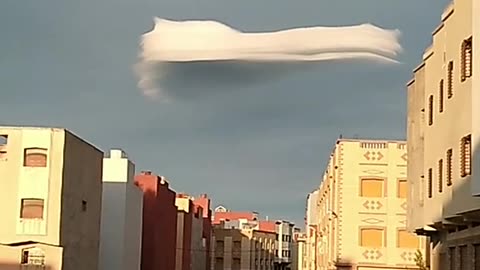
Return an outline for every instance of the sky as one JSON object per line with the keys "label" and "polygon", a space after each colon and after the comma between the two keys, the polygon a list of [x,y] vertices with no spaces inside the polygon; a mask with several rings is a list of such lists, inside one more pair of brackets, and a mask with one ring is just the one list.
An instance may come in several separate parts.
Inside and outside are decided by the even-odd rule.
{"label": "sky", "polygon": [[[236,1],[214,0],[93,0],[71,1],[49,0],[2,0],[0,6],[0,125],[54,126],[67,128],[106,151],[111,148],[123,148],[136,164],[138,171],[149,170],[167,177],[175,191],[193,194],[209,193],[215,206],[220,204],[235,210],[259,211],[261,215],[292,220],[302,225],[307,194],[318,186],[334,143],[340,134],[347,137],[405,139],[406,82],[411,78],[411,70],[420,63],[421,56],[431,40],[431,33],[438,24],[447,0],[402,1],[306,0],[248,0]],[[388,29],[399,29],[402,33],[400,41],[405,51],[399,56],[400,65],[387,66],[364,63],[329,63],[271,79],[264,83],[246,87],[242,84],[209,91],[181,93],[182,98],[168,103],[149,101],[140,93],[133,67],[138,60],[140,36],[152,29],[155,17],[177,20],[207,19],[220,21],[243,31],[259,32],[306,26],[333,26],[369,23]],[[221,70],[212,70],[212,76],[222,76]]]}

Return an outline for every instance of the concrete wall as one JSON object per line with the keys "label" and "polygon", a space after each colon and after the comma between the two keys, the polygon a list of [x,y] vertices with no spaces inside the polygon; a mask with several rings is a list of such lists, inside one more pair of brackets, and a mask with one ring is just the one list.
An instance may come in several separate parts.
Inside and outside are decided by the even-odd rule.
{"label": "concrete wall", "polygon": [[177,251],[176,244],[177,238],[176,234],[177,226],[177,208],[175,204],[176,193],[170,189],[167,181],[162,177],[155,175],[150,172],[143,172],[135,177],[135,183],[144,192],[143,215],[142,238],[142,249],[141,270],[155,270],[159,269],[166,270],[175,270],[176,253]]}
{"label": "concrete wall", "polygon": [[[37,252],[40,248],[45,255],[54,254],[52,258],[45,258],[49,262],[55,262],[48,266],[55,269],[61,267],[67,270],[98,269],[98,263],[102,185],[101,187],[102,164],[102,152],[64,129],[49,128],[0,127],[0,136],[8,136],[7,146],[2,146],[2,155],[0,159],[0,174],[2,179],[11,179],[6,181],[0,190],[0,211],[2,215],[2,223],[0,227],[0,244],[5,252],[0,252],[0,262],[11,260],[19,262],[22,250],[32,248],[32,252]],[[21,198],[39,198],[44,200],[43,218],[31,219],[20,219]],[[47,157],[45,166],[35,167],[24,166],[24,148],[42,148]],[[53,247],[42,247],[38,244],[31,244],[31,242],[40,242]],[[15,254],[15,259],[11,258],[8,254]]]}
{"label": "concrete wall", "polygon": [[102,216],[101,242],[100,261],[100,269],[109,270],[109,269],[130,270],[140,269],[141,245],[143,198],[143,194],[138,187],[135,186],[133,180],[135,168],[133,163],[129,161],[125,154],[120,150],[111,150],[109,157],[104,158],[103,179]]}

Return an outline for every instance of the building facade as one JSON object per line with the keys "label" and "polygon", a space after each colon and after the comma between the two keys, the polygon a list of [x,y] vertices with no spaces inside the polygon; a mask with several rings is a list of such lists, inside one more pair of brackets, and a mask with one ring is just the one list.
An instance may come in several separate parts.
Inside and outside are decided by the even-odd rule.
{"label": "building facade", "polygon": [[292,270],[307,270],[308,268],[307,246],[307,238],[308,240],[307,234],[306,234],[302,232],[298,231],[294,233],[294,243],[292,261]]}
{"label": "building facade", "polygon": [[134,184],[135,166],[128,158],[125,152],[119,149],[113,149],[103,160],[103,185],[101,237],[99,266],[100,270],[108,270],[112,269],[125,270],[140,270],[142,229],[143,203],[143,192]]}
{"label": "building facade", "polygon": [[213,230],[212,245],[212,270],[222,270],[226,269],[237,270],[246,270],[255,269],[274,270],[275,246],[275,241],[276,237],[275,233],[262,231],[251,228],[239,229],[228,227],[223,222],[214,226]]}
{"label": "building facade", "polygon": [[201,194],[201,195],[193,199],[194,205],[201,207],[203,211],[202,216],[203,223],[202,228],[203,228],[202,237],[202,246],[204,246],[205,252],[205,269],[211,269],[211,250],[212,228],[212,218],[211,199],[205,194]]}
{"label": "building facade", "polygon": [[176,246],[177,240],[177,208],[175,204],[176,197],[176,193],[170,189],[169,185],[164,176],[158,176],[149,171],[144,171],[135,176],[135,183],[143,192],[143,208],[142,247],[141,270],[155,270],[159,269],[166,270],[175,270],[176,254],[177,250]]}
{"label": "building facade", "polygon": [[103,153],[98,149],[67,130],[59,128],[11,127],[0,127],[0,179],[5,180],[0,182],[0,212],[2,216],[0,224],[0,269],[30,269],[67,270],[98,270],[102,193],[102,163]]}
{"label": "building facade", "polygon": [[331,269],[416,269],[415,253],[424,248],[424,240],[407,231],[406,224],[407,196],[407,160],[406,143],[401,141],[359,140],[338,139],[332,152],[318,193],[319,215],[319,255],[317,259],[318,269],[324,270]]}
{"label": "building facade", "polygon": [[407,128],[409,185],[411,192],[409,197],[408,228],[420,235],[427,235],[430,241],[428,261],[432,269],[480,269],[480,209],[480,183],[479,174],[480,160],[477,147],[480,134],[480,123],[477,118],[480,114],[479,100],[480,96],[479,83],[479,76],[475,75],[474,63],[479,63],[478,42],[474,42],[473,36],[480,34],[480,20],[478,15],[480,11],[480,2],[471,0],[455,0],[448,5],[441,16],[440,24],[433,33],[432,45],[425,51],[422,62],[414,71],[414,78],[407,84],[408,102]]}
{"label": "building facade", "polygon": [[318,237],[318,232],[317,230],[319,217],[318,216],[319,211],[318,206],[318,196],[319,190],[317,189],[308,194],[307,199],[306,207],[305,228],[306,233],[305,248],[305,260],[307,265],[305,269],[313,270],[317,270],[317,264],[316,262],[318,245],[317,247]]}

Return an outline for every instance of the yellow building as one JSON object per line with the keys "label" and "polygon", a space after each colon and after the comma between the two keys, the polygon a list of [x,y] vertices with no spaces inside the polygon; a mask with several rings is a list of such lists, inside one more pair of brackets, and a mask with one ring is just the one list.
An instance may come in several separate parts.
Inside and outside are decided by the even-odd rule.
{"label": "yellow building", "polygon": [[222,270],[226,269],[237,270],[274,270],[275,250],[276,233],[263,231],[252,229],[239,229],[222,227],[221,225],[217,225],[213,228],[212,249],[212,270]]}
{"label": "yellow building", "polygon": [[46,128],[0,127],[0,269],[26,269],[65,270],[96,270],[98,262],[102,195],[102,166],[103,152],[64,129]]}
{"label": "yellow building", "polygon": [[319,224],[318,230],[319,236],[317,265],[319,270],[336,269],[356,269],[360,270],[381,269],[415,269],[415,253],[424,246],[424,240],[406,231],[407,187],[406,171],[407,161],[406,143],[401,141],[357,140],[339,139],[336,144],[332,153],[318,193]]}
{"label": "yellow building", "polygon": [[423,55],[422,63],[414,70],[414,77],[408,84],[408,125],[407,136],[409,156],[408,171],[409,186],[411,191],[409,198],[408,229],[430,237],[431,269],[480,269],[480,199],[475,197],[480,194],[480,183],[475,168],[479,168],[480,162],[477,152],[478,141],[480,133],[480,123],[476,117],[480,115],[480,105],[479,75],[475,77],[473,63],[478,63],[478,43],[473,43],[472,36],[477,34],[480,29],[480,2],[471,0],[455,0],[448,5],[442,15],[440,24],[433,33],[433,42]]}

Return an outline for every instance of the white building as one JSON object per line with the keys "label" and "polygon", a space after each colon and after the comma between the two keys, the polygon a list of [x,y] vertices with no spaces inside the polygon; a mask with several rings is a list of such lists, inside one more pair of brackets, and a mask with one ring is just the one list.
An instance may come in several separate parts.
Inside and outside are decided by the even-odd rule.
{"label": "white building", "polygon": [[103,186],[102,209],[101,240],[100,247],[99,270],[139,270],[141,257],[142,222],[143,202],[143,193],[134,184],[135,165],[128,159],[125,153],[121,150],[114,149],[110,151],[110,155],[103,159]]}

